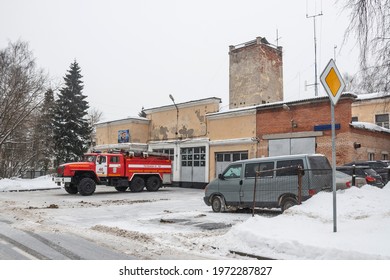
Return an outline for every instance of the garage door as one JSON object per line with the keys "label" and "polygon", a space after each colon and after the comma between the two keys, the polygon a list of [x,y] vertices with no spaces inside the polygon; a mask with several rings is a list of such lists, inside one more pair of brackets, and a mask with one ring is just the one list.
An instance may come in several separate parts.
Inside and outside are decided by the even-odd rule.
{"label": "garage door", "polygon": [[186,182],[206,182],[205,176],[206,172],[206,147],[202,146],[203,147],[199,147],[183,148],[181,150],[181,181]]}
{"label": "garage door", "polygon": [[269,140],[269,156],[274,156],[294,154],[310,154],[315,153],[315,137],[311,137],[307,138],[301,138],[281,139]]}

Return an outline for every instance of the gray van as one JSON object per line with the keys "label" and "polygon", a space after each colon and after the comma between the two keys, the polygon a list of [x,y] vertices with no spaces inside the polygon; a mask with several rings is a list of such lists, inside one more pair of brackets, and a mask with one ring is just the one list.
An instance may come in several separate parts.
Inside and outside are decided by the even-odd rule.
{"label": "gray van", "polygon": [[299,155],[291,155],[263,158],[258,158],[233,162],[215,179],[206,186],[205,191],[204,201],[206,205],[211,206],[214,212],[219,212],[227,210],[229,208],[253,208],[253,206],[263,208],[279,208],[283,211],[292,206],[298,204],[298,165],[303,169],[301,180],[302,180],[301,200],[303,201],[309,198],[316,193],[322,190],[331,188],[332,184],[332,174],[331,167],[328,160],[324,155],[318,154],[303,154]]}

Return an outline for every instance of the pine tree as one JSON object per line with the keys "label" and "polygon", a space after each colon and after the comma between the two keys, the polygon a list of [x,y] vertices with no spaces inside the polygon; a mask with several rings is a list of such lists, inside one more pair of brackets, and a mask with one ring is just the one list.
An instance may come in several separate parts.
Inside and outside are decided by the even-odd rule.
{"label": "pine tree", "polygon": [[56,102],[54,117],[54,138],[55,146],[56,164],[78,160],[88,148],[90,144],[90,140],[91,128],[88,122],[87,117],[89,105],[86,99],[88,97],[82,94],[83,86],[83,82],[81,81],[82,75],[80,74],[81,70],[77,62],[75,60],[70,66],[68,72],[64,78],[65,84],[63,88],[61,89]]}

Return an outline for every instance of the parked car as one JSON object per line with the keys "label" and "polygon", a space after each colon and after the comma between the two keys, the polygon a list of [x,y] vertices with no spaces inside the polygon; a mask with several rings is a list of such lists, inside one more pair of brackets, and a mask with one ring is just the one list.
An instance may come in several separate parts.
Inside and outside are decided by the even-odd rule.
{"label": "parked car", "polygon": [[[339,190],[347,189],[353,186],[352,181],[352,176],[342,172],[336,170],[336,189]],[[357,177],[355,179],[355,187],[361,187],[367,184],[366,180],[365,178]]]}
{"label": "parked car", "polygon": [[390,160],[382,160],[382,162],[383,162],[389,166],[390,168]]}
{"label": "parked car", "polygon": [[[367,166],[360,167],[358,166],[356,167],[355,168],[355,173],[356,177],[364,178],[366,180],[367,184],[382,188],[384,187],[384,182],[383,184],[382,178],[375,170],[368,168],[366,168]],[[354,171],[352,166],[343,166],[335,168],[337,169],[337,170],[347,174],[352,177]]]}
{"label": "parked car", "polygon": [[376,171],[382,178],[383,183],[385,184],[389,181],[390,177],[389,172],[390,174],[390,168],[388,164],[384,161],[378,161],[357,161],[344,164],[344,166],[354,166],[352,165],[359,166],[368,166],[368,168],[370,168]]}

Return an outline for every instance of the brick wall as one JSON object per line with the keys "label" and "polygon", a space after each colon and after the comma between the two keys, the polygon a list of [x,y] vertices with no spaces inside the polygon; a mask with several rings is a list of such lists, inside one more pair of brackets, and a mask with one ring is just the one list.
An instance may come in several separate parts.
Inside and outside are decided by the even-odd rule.
{"label": "brick wall", "polygon": [[283,83],[282,52],[280,48],[275,48],[267,44],[261,42],[261,37],[256,40],[239,48],[230,47],[229,84],[229,107],[234,108],[257,105],[283,100]]}
{"label": "brick wall", "polygon": [[[258,108],[257,119],[257,135],[261,140],[258,153],[261,156],[268,156],[268,140],[262,138],[266,135],[286,134],[284,138],[288,138],[288,133],[307,132],[314,132],[314,125],[331,124],[330,104],[328,99],[318,100],[314,99],[305,103],[304,101],[288,104],[289,110],[283,109],[282,105],[271,108]],[[381,132],[374,132],[362,129],[354,128],[350,126],[351,116],[351,105],[354,98],[345,98],[340,99],[335,109],[335,123],[341,126],[339,130],[336,130],[336,164],[339,165],[355,160],[368,160],[368,153],[375,153],[375,159],[380,160],[383,154],[390,153],[390,134]],[[316,153],[320,153],[326,155],[331,161],[332,150],[331,130],[322,131],[322,136],[316,136]],[[354,149],[354,142],[360,143],[362,148]],[[291,127],[291,119],[296,126],[297,127]]]}
{"label": "brick wall", "polygon": [[[289,110],[283,108],[281,104],[280,107],[271,108],[267,109],[267,107],[259,108],[257,115],[257,132],[259,137],[268,134],[313,131],[315,125],[331,124],[331,112],[329,100],[323,99],[325,100],[314,100],[310,102],[293,104],[288,104]],[[337,133],[343,133],[349,131],[349,124],[351,120],[351,99],[341,99],[335,108],[335,123],[340,123],[341,129]],[[324,131],[324,135],[331,135],[331,130],[328,131]],[[292,128],[291,119],[296,126]]]}

